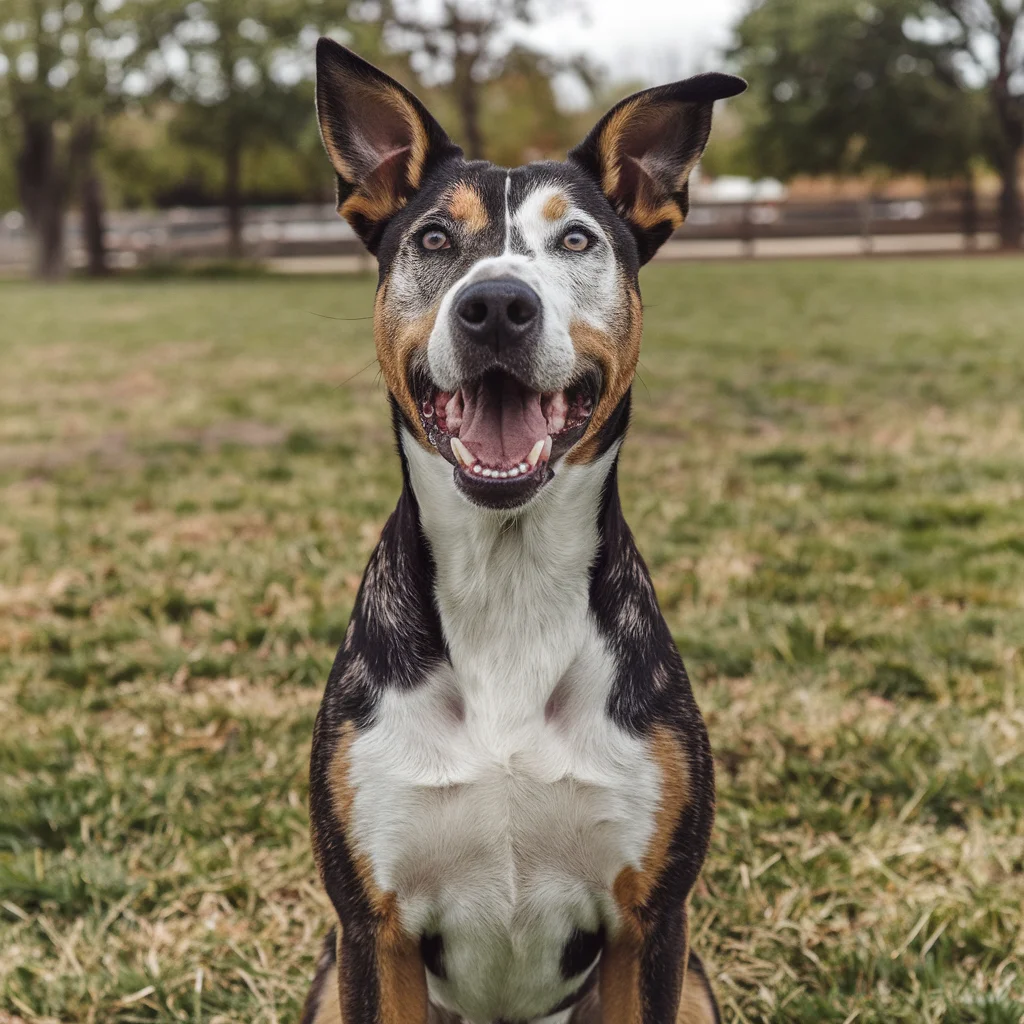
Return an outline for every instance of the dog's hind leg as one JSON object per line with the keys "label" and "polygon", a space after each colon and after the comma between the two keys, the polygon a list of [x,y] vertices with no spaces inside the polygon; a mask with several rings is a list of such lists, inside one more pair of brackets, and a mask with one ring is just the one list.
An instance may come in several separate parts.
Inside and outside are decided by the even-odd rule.
{"label": "dog's hind leg", "polygon": [[337,971],[337,929],[332,927],[325,938],[317,963],[317,967],[313,982],[304,1004],[299,1024],[343,1024],[339,999],[339,989]]}
{"label": "dog's hind leg", "polygon": [[681,995],[676,1024],[721,1024],[721,1018],[715,997],[701,960],[694,951],[689,951],[687,969]]}

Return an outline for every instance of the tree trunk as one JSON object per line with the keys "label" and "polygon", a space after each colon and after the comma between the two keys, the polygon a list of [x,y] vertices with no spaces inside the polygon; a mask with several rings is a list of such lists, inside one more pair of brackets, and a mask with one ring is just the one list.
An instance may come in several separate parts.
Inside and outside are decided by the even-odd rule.
{"label": "tree trunk", "polygon": [[95,152],[97,139],[95,123],[90,119],[78,126],[73,137],[71,151],[71,172],[77,177],[83,239],[87,260],[87,273],[91,276],[104,276],[107,272],[107,255],[105,243],[105,215],[102,186],[95,164]]}
{"label": "tree trunk", "polygon": [[978,217],[977,196],[973,171],[968,168],[961,192],[962,231],[964,238],[964,248],[970,251],[977,250]]}
{"label": "tree trunk", "polygon": [[64,213],[66,194],[66,180],[58,163],[53,128],[50,122],[28,118],[23,122],[22,143],[16,162],[19,192],[33,246],[32,268],[34,276],[43,279],[57,279],[65,273],[64,237]]}
{"label": "tree trunk", "polygon": [[225,152],[225,181],[224,200],[227,214],[228,234],[228,256],[232,259],[241,259],[243,255],[243,213],[240,189],[241,165],[241,154],[239,145],[234,140],[229,140]]}
{"label": "tree trunk", "polygon": [[1005,249],[1021,248],[1024,243],[1022,236],[1024,229],[1024,212],[1019,181],[1021,146],[1007,145],[1001,158],[999,170],[1002,187],[999,202],[999,229],[1001,246]]}
{"label": "tree trunk", "polygon": [[484,142],[480,125],[480,86],[473,76],[474,54],[457,51],[455,56],[453,86],[463,126],[467,157],[471,160],[484,160]]}

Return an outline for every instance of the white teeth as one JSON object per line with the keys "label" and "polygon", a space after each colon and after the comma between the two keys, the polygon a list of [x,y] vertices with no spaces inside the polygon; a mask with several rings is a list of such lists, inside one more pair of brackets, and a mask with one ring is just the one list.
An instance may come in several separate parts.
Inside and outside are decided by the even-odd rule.
{"label": "white teeth", "polygon": [[518,467],[514,467],[508,471],[508,477],[517,477],[520,471],[519,471]]}
{"label": "white teeth", "polygon": [[524,474],[528,472],[529,468],[530,468],[526,462],[521,462],[518,467],[519,472]]}
{"label": "white teeth", "polygon": [[451,447],[460,465],[466,468],[470,468],[473,464],[474,460],[472,455],[463,443],[456,437],[451,437]]}
{"label": "white teeth", "polygon": [[542,457],[545,459],[549,458],[552,448],[552,438],[549,434],[545,439],[542,453]]}
{"label": "white teeth", "polygon": [[499,475],[503,479],[507,479],[509,475],[510,474],[506,471],[501,471]]}
{"label": "white teeth", "polygon": [[485,468],[481,471],[483,476],[488,478],[492,476],[492,470],[488,469],[489,468]]}
{"label": "white teeth", "polygon": [[482,468],[480,464],[475,464],[472,469],[474,474],[481,474]]}
{"label": "white teeth", "polygon": [[[535,468],[542,454],[545,444],[545,440],[539,440],[530,451],[526,461],[529,469]],[[550,436],[546,441],[550,442]]]}
{"label": "white teeth", "polygon": [[556,393],[552,396],[547,413],[548,426],[551,433],[556,432],[564,428],[568,411],[568,403],[564,391]]}

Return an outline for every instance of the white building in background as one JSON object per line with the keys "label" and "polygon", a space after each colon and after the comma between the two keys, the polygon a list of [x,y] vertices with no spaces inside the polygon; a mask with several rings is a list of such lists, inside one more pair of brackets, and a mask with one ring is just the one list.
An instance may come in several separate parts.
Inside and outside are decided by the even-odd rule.
{"label": "white building in background", "polygon": [[781,181],[771,178],[756,180],[746,177],[730,175],[724,175],[711,179],[705,178],[698,168],[692,176],[690,189],[691,199],[696,202],[718,202],[722,203],[735,202],[755,202],[772,203],[785,201],[788,194],[787,188]]}

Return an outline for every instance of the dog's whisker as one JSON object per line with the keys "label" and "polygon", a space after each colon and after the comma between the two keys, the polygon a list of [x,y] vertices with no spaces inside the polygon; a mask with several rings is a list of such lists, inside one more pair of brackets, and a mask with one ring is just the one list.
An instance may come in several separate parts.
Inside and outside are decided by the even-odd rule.
{"label": "dog's whisker", "polygon": [[[354,373],[336,385],[332,390],[338,390],[345,386],[376,363],[379,363],[376,356]],[[378,371],[378,379],[380,375]]]}
{"label": "dog's whisker", "polygon": [[372,314],[364,316],[352,317],[338,317],[319,313],[315,311],[305,310],[309,314],[321,318],[330,320],[348,322],[372,320],[373,316]]}

